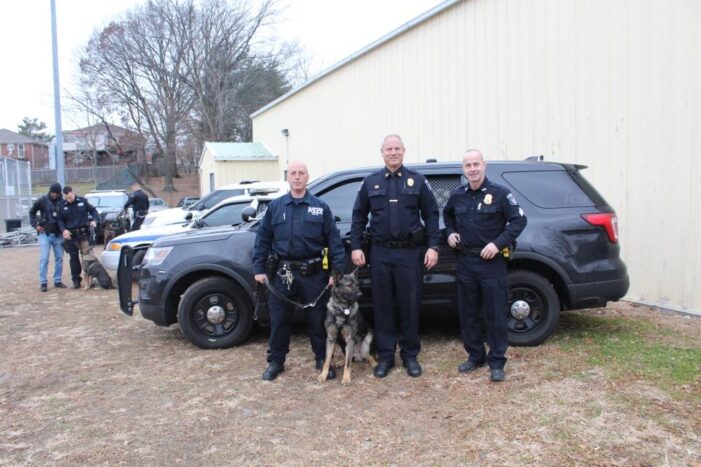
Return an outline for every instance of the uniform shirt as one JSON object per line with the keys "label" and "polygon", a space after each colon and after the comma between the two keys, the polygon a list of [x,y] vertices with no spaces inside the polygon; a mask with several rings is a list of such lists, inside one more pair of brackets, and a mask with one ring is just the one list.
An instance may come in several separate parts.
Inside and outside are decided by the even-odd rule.
{"label": "uniform shirt", "polygon": [[141,190],[137,190],[130,195],[128,200],[124,206],[125,211],[129,206],[133,206],[134,211],[138,212],[143,211],[148,211],[150,205],[148,196]]}
{"label": "uniform shirt", "polygon": [[258,228],[253,255],[254,274],[263,274],[268,256],[274,251],[284,260],[301,260],[321,257],[324,247],[329,247],[329,261],[332,268],[339,271],[345,271],[345,253],[333,215],[328,205],[307,191],[303,198],[296,199],[289,193],[272,201],[269,205]]}
{"label": "uniform shirt", "polygon": [[38,223],[36,217],[37,212],[41,212],[41,224],[44,228],[47,234],[60,234],[57,216],[63,199],[59,197],[55,200],[51,199],[50,195],[45,195],[36,200],[29,212],[30,223],[35,229]]}
{"label": "uniform shirt", "polygon": [[444,209],[444,220],[448,236],[456,232],[460,235],[461,241],[464,245],[470,248],[482,248],[491,242],[499,249],[512,245],[518,236],[526,226],[527,220],[522,209],[518,205],[516,199],[505,187],[491,182],[486,177],[481,186],[476,190],[471,189],[469,184],[460,187],[452,192]]}
{"label": "uniform shirt", "polygon": [[68,203],[65,199],[61,202],[61,206],[59,210],[58,219],[59,227],[61,231],[68,229],[76,229],[88,226],[89,223],[88,214],[91,214],[93,220],[97,221],[98,217],[98,214],[95,208],[88,202],[86,198],[80,196],[76,196],[73,203]]}
{"label": "uniform shirt", "polygon": [[[427,180],[423,175],[402,165],[394,173],[385,168],[366,177],[363,181],[359,189],[353,210],[350,240],[352,250],[360,249],[362,244],[362,234],[365,229],[370,213],[370,231],[373,241],[381,243],[396,240],[406,240],[410,238],[410,233],[426,225],[428,246],[438,248],[440,240],[439,219],[439,213],[435,197]],[[397,183],[397,200],[399,212],[400,233],[397,238],[392,237],[390,230],[390,183]]]}

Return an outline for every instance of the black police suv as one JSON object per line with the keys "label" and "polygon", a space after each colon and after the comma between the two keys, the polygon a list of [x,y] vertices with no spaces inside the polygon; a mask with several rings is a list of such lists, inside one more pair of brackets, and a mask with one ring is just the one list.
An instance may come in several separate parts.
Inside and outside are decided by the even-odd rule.
{"label": "black police suv", "polygon": [[98,213],[99,219],[93,219],[96,221],[95,238],[98,243],[104,242],[104,233],[109,223],[114,232],[116,237],[130,230],[130,222],[131,214],[123,210],[124,205],[128,199],[128,194],[123,190],[95,190],[86,194],[85,197],[96,209]]}
{"label": "black police suv", "polygon": [[[581,174],[585,166],[537,161],[490,161],[487,166],[487,178],[511,190],[528,217],[528,225],[520,236],[508,264],[510,285],[509,302],[509,340],[512,345],[538,345],[555,331],[561,310],[603,306],[624,296],[630,286],[626,268],[619,255],[616,213]],[[251,259],[257,225],[256,220],[239,225],[189,231],[160,238],[148,249],[141,265],[131,268],[132,249],[123,249],[118,273],[121,309],[128,314],[132,314],[131,274],[139,274],[138,302],[142,316],[163,327],[178,322],[185,336],[194,344],[203,348],[224,348],[244,343],[251,332],[255,319],[266,325],[268,317],[266,308],[260,305],[254,318],[255,285]],[[362,178],[378,168],[363,168],[334,172],[313,181],[308,187],[310,192],[320,197],[331,207],[347,249],[353,203]],[[430,313],[441,308],[455,308],[455,252],[445,243],[445,230],[441,219],[444,238],[437,267],[424,274],[422,313]],[[459,162],[408,165],[427,176],[442,212],[452,190],[466,182]],[[371,315],[370,271],[361,268],[360,277],[364,295],[361,304],[367,315]]]}

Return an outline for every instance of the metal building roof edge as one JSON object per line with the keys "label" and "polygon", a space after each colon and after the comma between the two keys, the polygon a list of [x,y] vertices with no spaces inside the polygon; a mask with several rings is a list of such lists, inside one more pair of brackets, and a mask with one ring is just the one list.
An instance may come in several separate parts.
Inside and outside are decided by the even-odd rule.
{"label": "metal building roof edge", "polygon": [[251,114],[250,117],[254,118],[276,105],[342,67],[368,53],[410,29],[424,22],[463,0],[446,0],[394,30],[376,40],[314,76],[299,86],[289,91]]}

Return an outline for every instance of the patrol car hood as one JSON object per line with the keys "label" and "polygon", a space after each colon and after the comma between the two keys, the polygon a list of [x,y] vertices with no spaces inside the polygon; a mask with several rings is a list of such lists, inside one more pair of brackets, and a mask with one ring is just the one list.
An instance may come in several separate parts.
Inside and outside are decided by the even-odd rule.
{"label": "patrol car hood", "polygon": [[203,242],[211,242],[224,240],[233,235],[241,236],[241,240],[253,242],[255,237],[255,232],[242,231],[238,230],[231,226],[223,226],[187,231],[187,232],[172,234],[158,239],[153,243],[153,247],[158,247],[175,246],[179,245]]}

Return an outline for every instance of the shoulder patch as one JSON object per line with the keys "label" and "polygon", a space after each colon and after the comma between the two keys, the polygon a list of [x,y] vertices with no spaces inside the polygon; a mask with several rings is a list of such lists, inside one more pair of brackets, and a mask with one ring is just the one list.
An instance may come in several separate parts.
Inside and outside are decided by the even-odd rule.
{"label": "shoulder patch", "polygon": [[515,198],[512,194],[513,193],[508,193],[507,196],[507,200],[508,200],[510,204],[515,206],[518,204]]}

